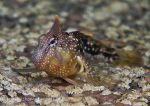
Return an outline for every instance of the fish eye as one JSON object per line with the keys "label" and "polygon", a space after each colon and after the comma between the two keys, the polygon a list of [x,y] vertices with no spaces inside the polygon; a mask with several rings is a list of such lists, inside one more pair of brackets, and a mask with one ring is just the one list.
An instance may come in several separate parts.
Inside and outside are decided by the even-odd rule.
{"label": "fish eye", "polygon": [[50,46],[50,44],[54,44],[55,43],[55,39],[50,39],[49,44]]}
{"label": "fish eye", "polygon": [[52,39],[49,39],[48,44],[51,48],[52,47],[57,43],[57,40],[54,38],[50,38]]}

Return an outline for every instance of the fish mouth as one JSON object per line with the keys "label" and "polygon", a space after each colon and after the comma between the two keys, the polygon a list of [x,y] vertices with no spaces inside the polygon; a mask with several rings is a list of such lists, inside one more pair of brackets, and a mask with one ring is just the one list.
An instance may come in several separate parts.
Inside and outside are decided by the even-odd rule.
{"label": "fish mouth", "polygon": [[31,57],[32,62],[33,60],[33,63],[37,63],[38,64],[42,63],[43,60],[45,55],[42,50],[36,50],[31,53],[32,56]]}

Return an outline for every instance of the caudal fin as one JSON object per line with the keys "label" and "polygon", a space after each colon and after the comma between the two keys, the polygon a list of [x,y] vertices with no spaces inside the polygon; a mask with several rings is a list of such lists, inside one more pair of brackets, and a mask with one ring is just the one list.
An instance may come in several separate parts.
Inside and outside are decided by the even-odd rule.
{"label": "caudal fin", "polygon": [[143,66],[143,61],[142,56],[138,53],[134,51],[130,50],[116,50],[117,54],[119,55],[119,59],[115,60],[112,64],[114,65],[127,66]]}

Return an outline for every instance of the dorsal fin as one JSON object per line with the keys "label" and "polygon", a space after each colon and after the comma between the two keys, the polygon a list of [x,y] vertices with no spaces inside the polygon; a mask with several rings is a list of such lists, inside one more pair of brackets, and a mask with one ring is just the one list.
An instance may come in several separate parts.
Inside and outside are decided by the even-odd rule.
{"label": "dorsal fin", "polygon": [[61,31],[61,27],[59,19],[59,16],[55,16],[55,19],[53,24],[49,32],[47,33],[51,35],[56,35],[60,33]]}

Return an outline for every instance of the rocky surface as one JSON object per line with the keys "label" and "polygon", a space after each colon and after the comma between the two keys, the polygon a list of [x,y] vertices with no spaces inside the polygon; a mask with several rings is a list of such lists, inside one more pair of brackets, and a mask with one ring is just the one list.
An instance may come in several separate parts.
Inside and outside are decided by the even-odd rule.
{"label": "rocky surface", "polygon": [[150,66],[150,18],[150,0],[111,0],[72,0],[68,1],[64,0],[60,0],[56,2],[56,0],[1,0],[0,3],[0,69],[0,105],[5,106],[13,105],[18,106],[37,106],[41,105],[54,106],[95,106],[99,105],[106,106],[113,106],[111,105],[120,106],[146,106],[150,105],[150,70],[139,67],[120,67],[116,66],[115,68],[110,67],[109,70],[115,73],[114,77],[119,78],[114,87],[105,86],[104,84],[98,85],[87,83],[80,84],[75,86],[56,78],[47,78],[47,74],[45,72],[29,73],[21,73],[15,72],[12,67],[23,69],[22,68],[34,67],[29,57],[31,52],[37,44],[38,38],[42,33],[47,32],[52,24],[55,15],[59,15],[63,26],[64,30],[79,30],[95,36],[93,37],[102,41],[109,39],[107,43],[111,42],[111,46],[122,48],[128,50],[134,50],[141,53],[144,60],[145,66]]}

